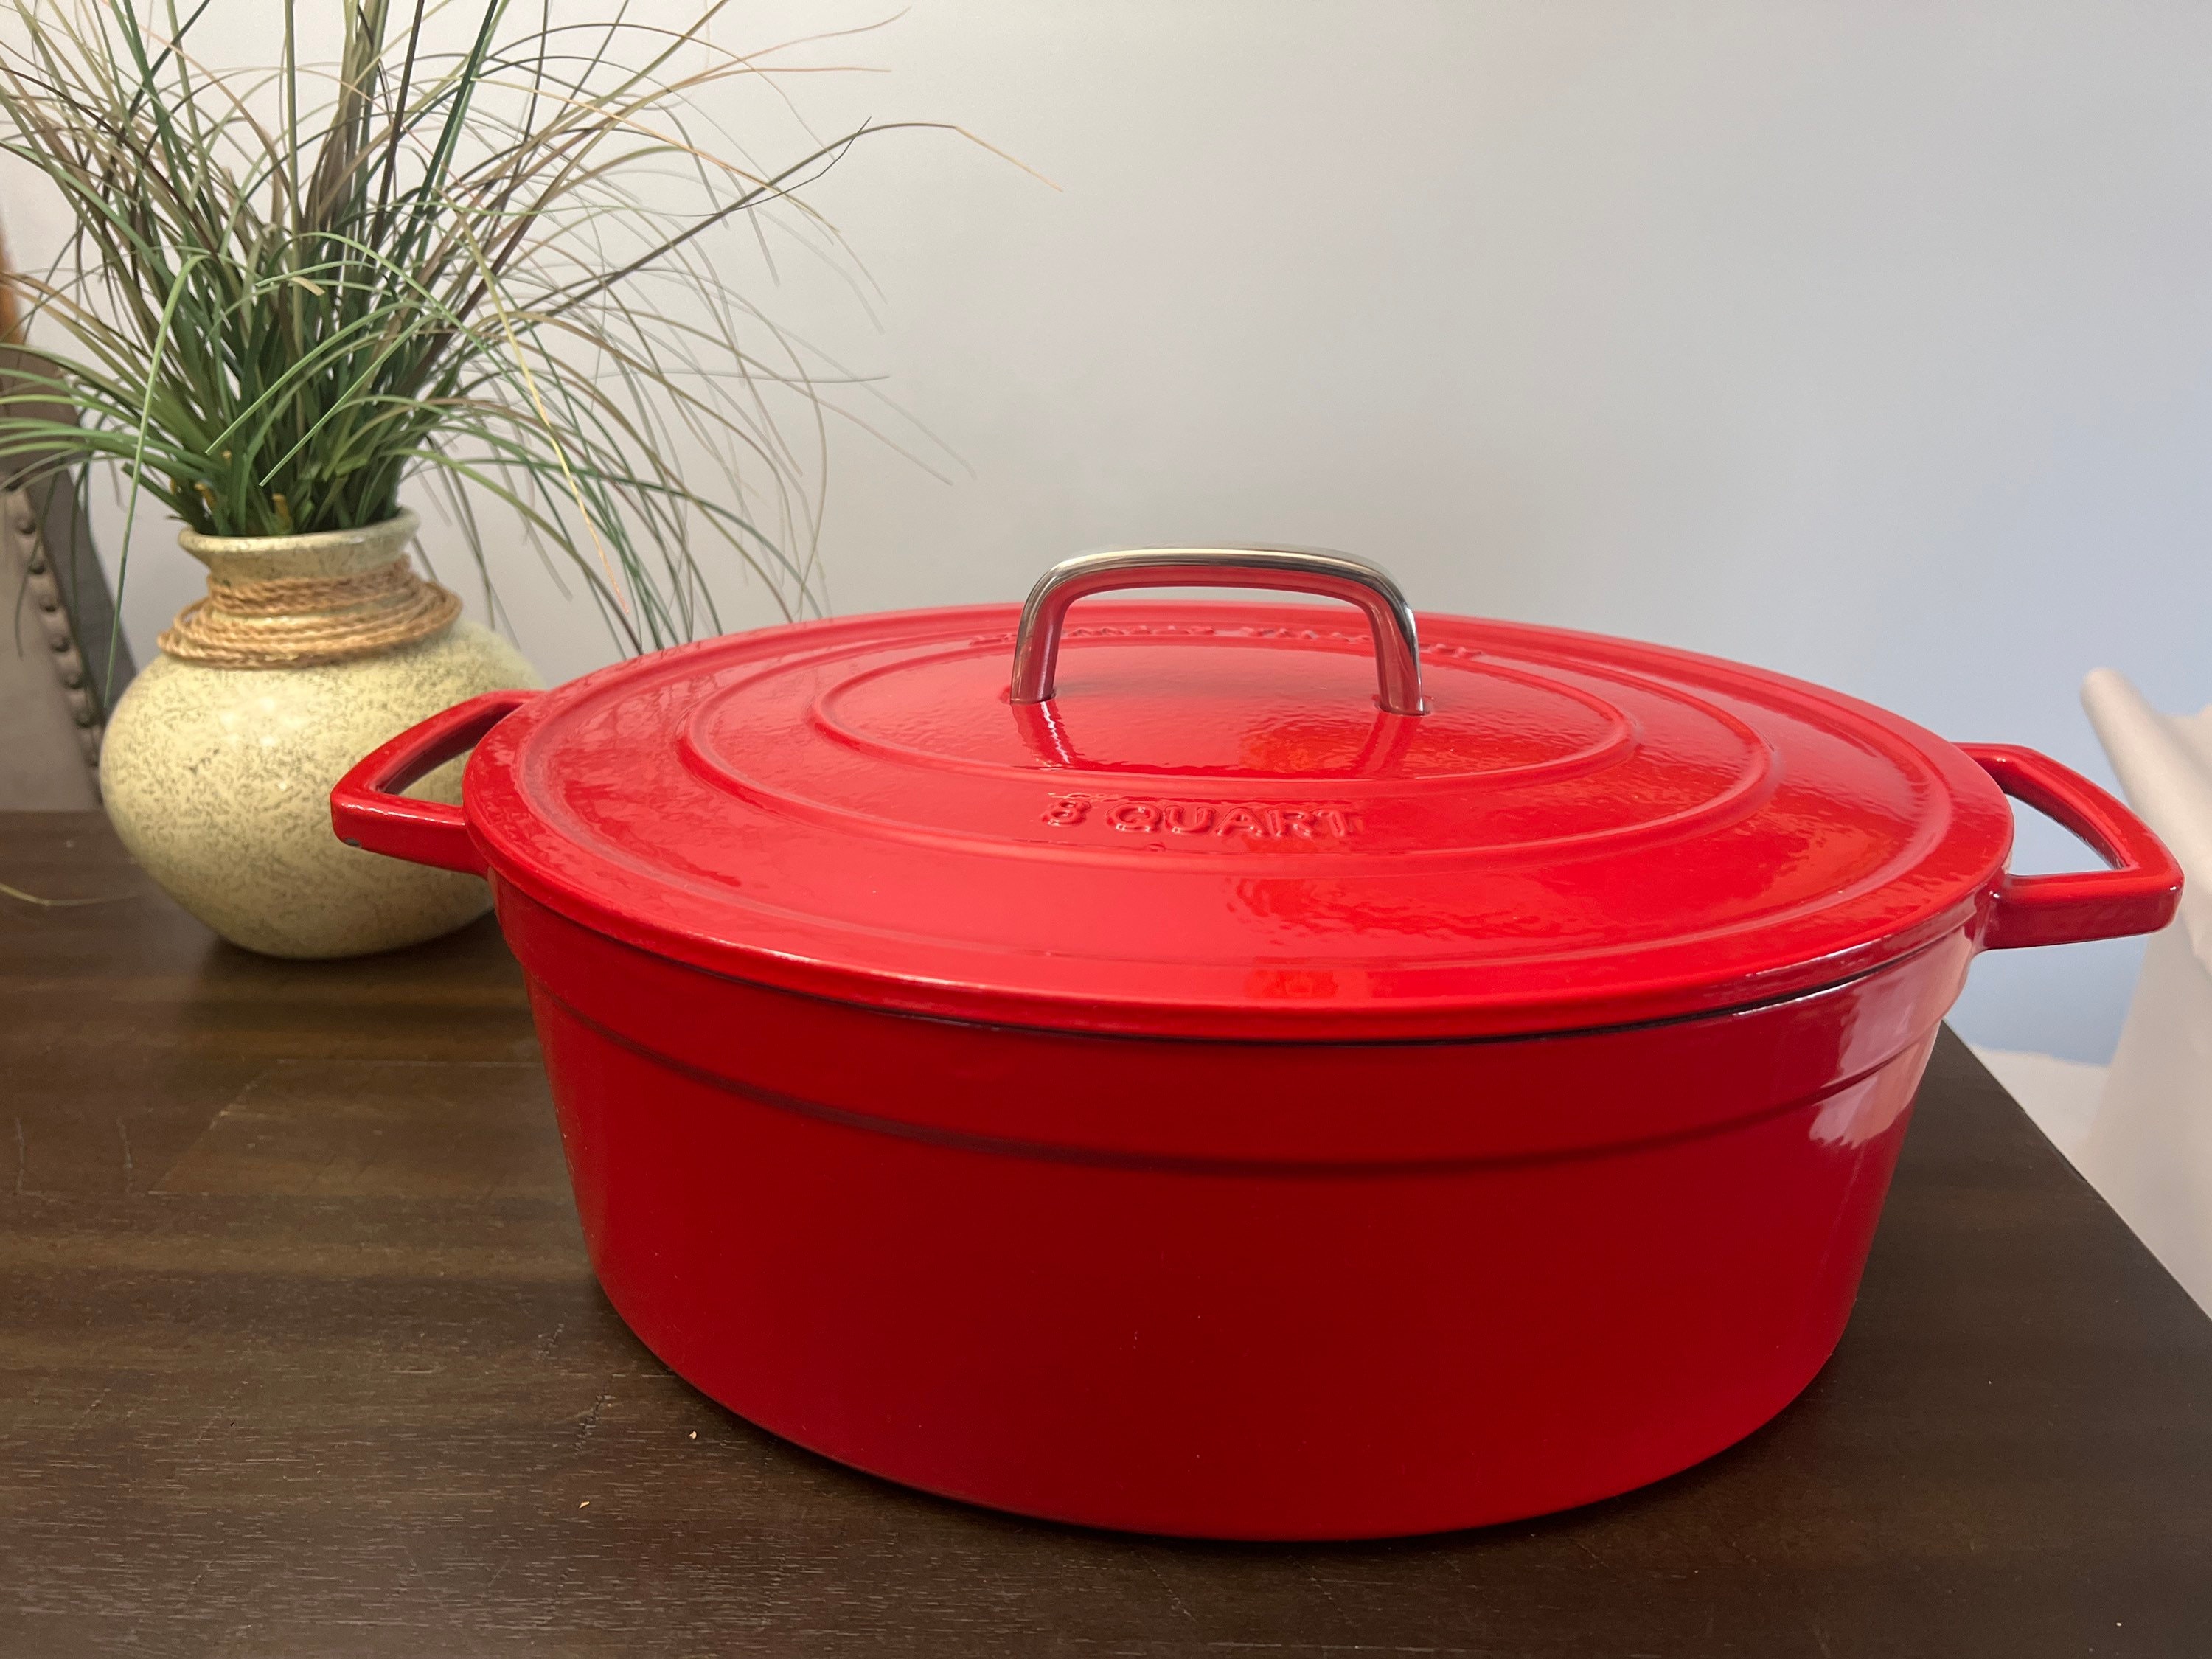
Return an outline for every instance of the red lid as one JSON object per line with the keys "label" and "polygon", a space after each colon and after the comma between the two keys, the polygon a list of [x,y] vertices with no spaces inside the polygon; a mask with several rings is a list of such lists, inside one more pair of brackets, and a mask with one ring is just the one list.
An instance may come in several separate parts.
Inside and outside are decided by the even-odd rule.
{"label": "red lid", "polygon": [[626,662],[544,695],[492,730],[467,774],[468,820],[499,876],[579,922],[698,968],[811,994],[955,1018],[1080,1030],[1324,1040],[1475,1035],[1586,1028],[1734,1006],[1839,981],[1963,926],[2002,866],[2012,822],[1997,786],[1952,744],[1874,707],[1782,676],[1674,650],[1559,630],[1434,615],[1419,619],[1425,714],[1378,707],[1376,636],[1393,641],[1391,611],[1370,604],[1370,623],[1314,605],[1187,601],[1087,605],[1042,665],[1061,642],[1053,702],[1010,701],[1017,611],[996,605],[871,616],[737,635]]}

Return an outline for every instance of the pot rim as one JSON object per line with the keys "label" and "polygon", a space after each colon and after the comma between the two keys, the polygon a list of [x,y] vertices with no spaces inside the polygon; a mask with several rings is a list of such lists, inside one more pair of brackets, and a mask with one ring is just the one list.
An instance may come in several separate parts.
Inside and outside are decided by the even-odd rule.
{"label": "pot rim", "polygon": [[1241,1018],[1235,1030],[1213,1030],[1176,1019],[1181,1006],[1130,1004],[1116,1011],[1132,1017],[1103,1022],[1049,1017],[1058,1010],[1089,1007],[1088,1000],[1036,1000],[1036,1018],[1021,1018],[1029,1009],[1012,1007],[997,1013],[970,1012],[967,1000],[955,1012],[926,997],[908,1000],[898,994],[907,980],[868,981],[838,988],[799,986],[787,979],[702,963],[684,951],[640,939],[597,917],[575,915],[559,900],[495,860],[489,871],[496,903],[502,885],[574,927],[623,949],[635,951],[669,968],[736,987],[870,1014],[987,1032],[1138,1043],[1165,1042],[1208,1048],[1298,1046],[1334,1050],[1506,1044],[1614,1036],[1754,1014],[1835,993],[1962,942],[1971,957],[1981,952],[1972,939],[1972,915],[1934,929],[1910,948],[1881,955],[1831,978],[1817,979],[1732,1002],[1577,1024],[1501,1025],[1463,1031],[1420,1029],[1371,1033],[1316,1030],[1321,1022],[1310,1013],[1277,1030],[1255,1029]]}

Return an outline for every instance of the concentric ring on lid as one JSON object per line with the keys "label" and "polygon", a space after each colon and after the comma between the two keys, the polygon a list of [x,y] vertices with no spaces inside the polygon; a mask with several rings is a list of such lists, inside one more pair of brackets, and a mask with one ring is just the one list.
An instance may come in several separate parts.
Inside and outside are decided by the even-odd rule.
{"label": "concentric ring on lid", "polygon": [[1007,698],[1015,612],[994,606],[886,614],[738,635],[620,665],[546,694],[495,727],[470,765],[467,810],[498,876],[579,921],[703,969],[807,993],[955,1018],[1079,1030],[1322,1041],[1485,1036],[1586,1028],[1735,1006],[1835,982],[1916,949],[1967,921],[2002,867],[2012,821],[1996,786],[1952,744],[1869,705],[1764,671],[1625,641],[1453,617],[1420,617],[1426,714],[1392,715],[1376,707],[1371,641],[1338,611],[1298,604],[1091,603],[1063,639],[1054,701],[1018,706]]}

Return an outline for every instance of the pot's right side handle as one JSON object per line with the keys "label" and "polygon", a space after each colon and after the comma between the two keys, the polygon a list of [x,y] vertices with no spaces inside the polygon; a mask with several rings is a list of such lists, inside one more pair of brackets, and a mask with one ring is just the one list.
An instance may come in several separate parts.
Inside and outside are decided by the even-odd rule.
{"label": "pot's right side handle", "polygon": [[334,787],[330,799],[333,831],[348,845],[404,860],[477,875],[486,873],[486,862],[468,830],[462,809],[445,803],[409,798],[398,793],[444,763],[474,747],[498,722],[538,693],[532,689],[513,689],[485,693],[434,714],[395,737],[352,768]]}
{"label": "pot's right side handle", "polygon": [[2094,848],[2112,867],[2095,872],[2004,876],[1982,921],[1978,943],[1983,948],[2001,949],[2076,942],[2153,933],[2172,921],[2178,906],[2184,876],[2177,862],[2152,831],[2126,806],[2089,780],[2035,750],[2018,746],[1966,744],[1961,749],[1987,772],[2006,794],[2042,812]]}

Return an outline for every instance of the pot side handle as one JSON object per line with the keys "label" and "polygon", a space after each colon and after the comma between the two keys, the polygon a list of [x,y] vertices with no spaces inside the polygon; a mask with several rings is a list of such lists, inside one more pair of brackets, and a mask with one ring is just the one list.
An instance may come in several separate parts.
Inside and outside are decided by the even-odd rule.
{"label": "pot side handle", "polygon": [[470,834],[460,806],[407,798],[398,793],[477,744],[501,720],[538,693],[532,689],[512,689],[484,693],[439,713],[398,735],[355,766],[334,787],[330,799],[333,830],[346,844],[404,860],[481,876],[486,873],[486,862]]}
{"label": "pot side handle", "polygon": [[2153,933],[2166,926],[2177,912],[2183,878],[2178,862],[2142,821],[2114,797],[2076,772],[2034,750],[2012,745],[1967,744],[1960,747],[1990,775],[2004,793],[2040,811],[2087,843],[2106,860],[2111,868],[2079,873],[2004,875],[1982,921],[1978,942],[1983,948],[2001,949],[2076,942]]}

